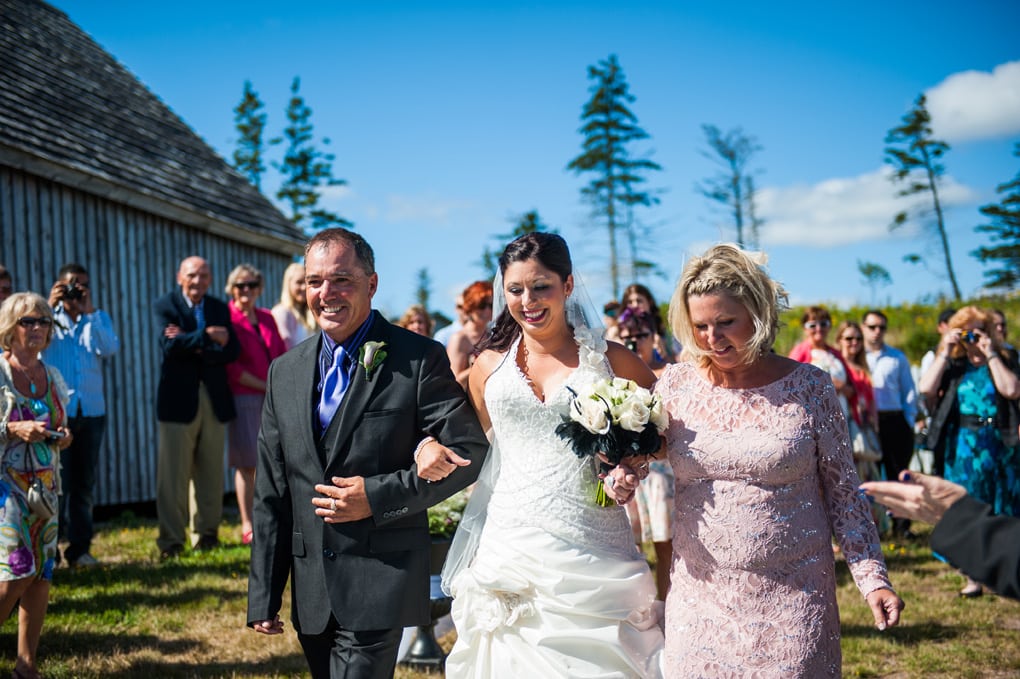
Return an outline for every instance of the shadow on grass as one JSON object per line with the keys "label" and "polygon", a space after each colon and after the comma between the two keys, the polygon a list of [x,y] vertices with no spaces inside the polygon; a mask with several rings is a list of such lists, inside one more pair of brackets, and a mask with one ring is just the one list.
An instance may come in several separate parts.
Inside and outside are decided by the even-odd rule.
{"label": "shadow on grass", "polygon": [[963,637],[974,630],[973,626],[944,625],[932,622],[927,622],[922,624],[906,625],[899,626],[880,632],[872,625],[861,625],[845,624],[841,626],[841,635],[845,638],[872,638],[878,633],[900,645],[911,647],[934,641],[945,641]]}

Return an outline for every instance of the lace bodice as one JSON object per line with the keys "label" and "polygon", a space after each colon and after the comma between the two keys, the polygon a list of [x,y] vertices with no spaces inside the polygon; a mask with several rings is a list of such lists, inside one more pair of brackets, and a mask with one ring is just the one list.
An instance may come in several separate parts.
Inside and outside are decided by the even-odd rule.
{"label": "lace bodice", "polygon": [[568,442],[557,435],[554,430],[566,418],[571,397],[568,387],[574,388],[611,375],[611,370],[605,355],[605,341],[581,330],[575,333],[579,348],[579,365],[558,389],[547,394],[545,403],[539,400],[515,361],[520,337],[511,347],[486,383],[484,398],[501,457],[500,472],[488,508],[488,521],[503,527],[534,526],[581,546],[599,548],[621,554],[633,554],[636,549],[623,507],[599,507],[594,500],[597,479],[596,464],[591,458],[580,459],[573,453]]}

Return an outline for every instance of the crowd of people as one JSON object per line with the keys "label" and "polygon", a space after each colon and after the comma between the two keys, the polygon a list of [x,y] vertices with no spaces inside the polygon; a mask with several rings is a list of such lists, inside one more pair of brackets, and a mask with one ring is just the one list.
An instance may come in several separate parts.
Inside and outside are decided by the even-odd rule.
{"label": "crowd of people", "polygon": [[[437,333],[427,308],[415,304],[391,324],[371,306],[379,281],[371,246],[351,230],[326,229],[309,240],[303,261],[285,269],[279,301],[271,310],[257,306],[266,281],[257,267],[241,263],[226,276],[226,302],[208,293],[213,274],[202,256],[181,260],[174,289],[154,302],[162,357],[156,399],[158,423],[157,548],[162,561],[220,545],[225,453],[233,470],[242,544],[252,546],[247,625],[260,634],[280,635],[283,588],[292,584],[292,621],[313,676],[391,677],[402,628],[430,623],[427,508],[468,486],[472,495],[443,572],[458,637],[445,669],[450,677],[537,676],[840,676],[841,659],[834,559],[841,553],[880,631],[897,624],[904,604],[889,580],[879,541],[890,508],[892,536],[910,539],[912,518],[938,524],[931,543],[966,579],[961,596],[981,596],[985,585],[1017,597],[1016,554],[967,549],[967,521],[995,535],[1015,535],[1020,514],[1020,366],[1001,312],[969,306],[939,315],[940,341],[923,361],[916,385],[905,353],[885,343],[889,318],[878,308],[837,324],[824,306],[808,307],[800,320],[804,338],[784,358],[774,348],[787,295],[760,255],[722,244],[685,263],[665,319],[649,288],[635,283],[598,315],[573,271],[569,248],[558,234],[528,233],[505,247],[495,282],[475,281],[457,297],[457,321]],[[17,677],[37,677],[37,649],[55,566],[93,567],[93,494],[106,414],[101,365],[121,348],[111,317],[95,305],[87,269],[71,262],[59,270],[48,297],[13,290],[11,274],[0,265],[0,498],[0,619],[19,608]],[[658,451],[618,462],[576,455],[556,427],[567,419],[579,392],[616,379],[651,390],[665,423]],[[918,442],[932,453],[931,476],[908,470]],[[642,542],[654,545],[654,573],[639,548]],[[593,501],[596,486],[614,502]]]}

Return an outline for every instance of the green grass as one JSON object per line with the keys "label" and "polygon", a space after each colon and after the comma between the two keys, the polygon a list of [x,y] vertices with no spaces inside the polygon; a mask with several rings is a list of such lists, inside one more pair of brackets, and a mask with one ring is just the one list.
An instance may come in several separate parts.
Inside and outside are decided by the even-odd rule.
{"label": "green grass", "polygon": [[[169,677],[305,677],[306,667],[285,609],[286,634],[275,637],[260,636],[245,627],[248,549],[239,544],[237,523],[225,524],[220,536],[228,540],[222,548],[163,564],[156,557],[154,521],[127,515],[101,525],[94,549],[104,566],[89,570],[58,569],[40,647],[40,669],[46,677],[105,677],[150,679]],[[902,626],[882,633],[874,629],[871,615],[842,562],[839,566],[839,600],[843,631],[844,675],[848,677],[1012,677],[1020,675],[1020,603],[990,595],[967,601],[956,596],[963,580],[951,568],[933,558],[925,540],[902,545],[884,544],[893,582],[907,603]],[[14,618],[0,627],[0,676],[12,668],[16,646],[16,626]],[[410,679],[428,676],[399,668],[397,678]],[[453,632],[440,641],[448,650],[454,641]]]}

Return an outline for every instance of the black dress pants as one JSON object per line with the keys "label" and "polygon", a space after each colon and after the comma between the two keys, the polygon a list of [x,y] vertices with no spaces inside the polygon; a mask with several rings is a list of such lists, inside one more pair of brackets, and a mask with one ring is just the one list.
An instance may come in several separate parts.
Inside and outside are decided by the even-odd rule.
{"label": "black dress pants", "polygon": [[392,679],[397,661],[397,654],[403,630],[399,628],[386,630],[354,631],[341,628],[333,616],[323,633],[313,635],[298,633],[298,637],[306,657],[313,679]]}
{"label": "black dress pants", "polygon": [[[902,410],[879,412],[879,437],[882,448],[883,458],[882,463],[888,480],[897,480],[900,472],[908,467],[914,451],[915,440],[913,431]],[[910,526],[910,521],[906,519],[894,519],[894,529],[897,534],[901,535],[908,531]]]}

